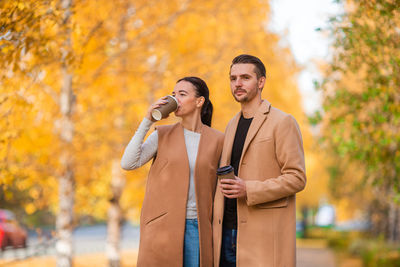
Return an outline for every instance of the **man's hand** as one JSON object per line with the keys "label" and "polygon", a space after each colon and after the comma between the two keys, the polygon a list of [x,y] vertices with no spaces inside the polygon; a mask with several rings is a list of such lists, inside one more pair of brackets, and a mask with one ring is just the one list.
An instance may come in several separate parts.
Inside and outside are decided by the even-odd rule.
{"label": "man's hand", "polygon": [[246,185],[244,181],[240,178],[236,176],[235,175],[235,179],[221,179],[220,182],[220,188],[223,195],[228,198],[236,198],[245,197],[247,193],[246,192]]}

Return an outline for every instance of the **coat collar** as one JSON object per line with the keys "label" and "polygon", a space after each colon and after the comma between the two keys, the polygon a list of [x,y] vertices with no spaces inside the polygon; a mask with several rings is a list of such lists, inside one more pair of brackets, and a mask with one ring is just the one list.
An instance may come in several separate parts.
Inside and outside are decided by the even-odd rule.
{"label": "coat collar", "polygon": [[221,157],[221,161],[220,165],[223,166],[229,165],[230,163],[231,156],[233,143],[239,119],[240,119],[241,113],[242,112],[238,112],[232,119],[229,123],[226,129],[225,133],[224,144],[222,153]]}
{"label": "coat collar", "polygon": [[247,150],[249,145],[260,128],[266,119],[271,107],[271,105],[267,100],[263,100],[258,109],[254,117],[247,134],[241,156],[240,162],[242,162],[243,157]]}
{"label": "coat collar", "polygon": [[[262,100],[261,104],[257,110],[249,129],[247,134],[242,153],[240,163],[242,160],[243,156],[246,152],[249,145],[258,131],[261,126],[266,119],[269,112],[271,108],[271,104],[266,100]],[[231,121],[226,130],[225,136],[225,140],[221,165],[228,165],[230,162],[233,144],[238,124],[240,118],[242,114],[240,110]]]}

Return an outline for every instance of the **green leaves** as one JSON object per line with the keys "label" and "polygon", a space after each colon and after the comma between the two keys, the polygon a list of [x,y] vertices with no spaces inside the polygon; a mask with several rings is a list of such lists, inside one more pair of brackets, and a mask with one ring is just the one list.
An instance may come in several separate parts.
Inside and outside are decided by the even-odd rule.
{"label": "green leaves", "polygon": [[[331,20],[331,30],[335,40],[335,52],[331,63],[325,75],[325,82],[320,86],[324,96],[324,116],[321,120],[324,127],[322,135],[325,142],[336,156],[347,161],[346,165],[350,164],[360,166],[363,170],[365,181],[371,181],[364,186],[380,194],[379,198],[385,197],[388,203],[399,198],[400,161],[398,151],[400,147],[400,80],[399,76],[400,64],[400,40],[399,36],[400,22],[399,9],[400,1],[381,0],[365,1],[348,1],[350,10],[338,19]],[[342,186],[340,180],[333,177],[331,183],[337,190]],[[309,120],[316,123],[319,113]]]}

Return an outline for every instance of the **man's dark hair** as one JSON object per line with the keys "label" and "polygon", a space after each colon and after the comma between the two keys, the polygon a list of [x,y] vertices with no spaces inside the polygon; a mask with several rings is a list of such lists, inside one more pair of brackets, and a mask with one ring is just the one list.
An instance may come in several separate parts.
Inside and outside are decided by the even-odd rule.
{"label": "man's dark hair", "polygon": [[235,64],[253,64],[255,67],[255,72],[257,76],[258,80],[261,77],[266,77],[266,70],[264,65],[260,59],[254,56],[245,54],[243,54],[236,57],[232,60],[232,64],[230,68]]}

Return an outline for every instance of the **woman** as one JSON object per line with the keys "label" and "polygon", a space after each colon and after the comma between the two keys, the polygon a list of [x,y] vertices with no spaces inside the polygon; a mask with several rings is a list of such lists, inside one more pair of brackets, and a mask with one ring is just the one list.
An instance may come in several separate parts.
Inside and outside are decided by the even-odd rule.
{"label": "woman", "polygon": [[140,222],[140,241],[137,267],[166,266],[212,266],[213,261],[212,248],[212,209],[216,183],[216,172],[223,145],[223,133],[210,128],[213,108],[209,98],[209,91],[205,82],[198,77],[186,77],[178,80],[172,94],[178,100],[178,108],[174,114],[183,120],[173,125],[160,126],[143,142],[144,137],[154,121],[150,114],[152,110],[167,102],[165,97],[154,103],[149,109],[146,115],[126,149],[121,161],[121,165],[124,169],[129,170],[137,168],[154,158],[148,177]]}

